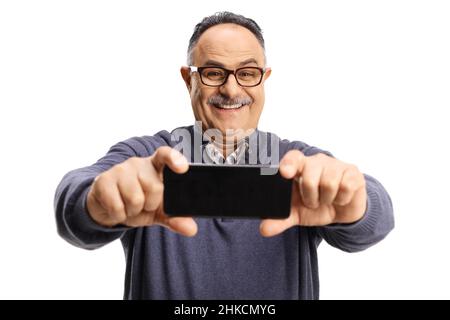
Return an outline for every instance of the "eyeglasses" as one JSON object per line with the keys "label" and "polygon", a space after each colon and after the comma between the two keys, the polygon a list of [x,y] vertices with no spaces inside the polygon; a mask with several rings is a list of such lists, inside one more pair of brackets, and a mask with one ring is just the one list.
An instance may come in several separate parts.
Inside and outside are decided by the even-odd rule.
{"label": "eyeglasses", "polygon": [[227,81],[230,74],[233,74],[238,84],[243,87],[253,87],[258,86],[261,82],[265,71],[266,70],[258,67],[245,67],[239,68],[235,70],[230,70],[220,67],[200,67],[190,66],[191,72],[198,72],[200,76],[202,83],[205,85],[213,87],[218,87],[224,85]]}

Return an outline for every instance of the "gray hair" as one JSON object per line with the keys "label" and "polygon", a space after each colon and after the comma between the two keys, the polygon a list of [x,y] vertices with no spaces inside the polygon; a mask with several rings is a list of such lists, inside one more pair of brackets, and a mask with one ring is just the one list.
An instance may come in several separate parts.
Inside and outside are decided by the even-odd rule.
{"label": "gray hair", "polygon": [[257,39],[263,49],[265,59],[265,46],[264,39],[262,34],[262,30],[257,23],[253,20],[249,18],[230,12],[225,11],[221,12],[218,12],[213,15],[205,17],[202,21],[195,26],[194,31],[189,41],[189,44],[187,52],[187,64],[192,66],[193,62],[193,50],[199,39],[202,34],[209,28],[219,24],[232,23],[244,27],[253,33]]}

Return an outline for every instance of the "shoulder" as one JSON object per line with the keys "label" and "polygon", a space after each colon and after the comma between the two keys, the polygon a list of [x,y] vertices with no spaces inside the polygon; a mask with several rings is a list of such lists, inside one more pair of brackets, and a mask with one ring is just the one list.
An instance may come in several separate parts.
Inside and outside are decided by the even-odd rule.
{"label": "shoulder", "polygon": [[269,132],[259,131],[258,129],[258,136],[260,140],[262,136],[263,137],[267,137],[262,139],[265,139],[272,141],[273,142],[278,140],[280,158],[286,153],[291,150],[298,150],[307,156],[311,156],[319,153],[323,153],[329,156],[333,156],[330,152],[322,149],[318,147],[310,145],[308,143],[298,140],[294,140],[284,139],[280,138],[277,134]]}
{"label": "shoulder", "polygon": [[186,127],[180,127],[175,129],[170,132],[166,130],[162,130],[154,134],[154,135],[136,136],[120,142],[113,146],[110,151],[114,150],[126,152],[131,154],[135,156],[143,157],[150,156],[154,153],[156,149],[162,146],[169,146],[173,147],[177,143],[179,139],[175,137],[172,133],[177,130],[184,129],[188,131],[193,129],[187,125]]}

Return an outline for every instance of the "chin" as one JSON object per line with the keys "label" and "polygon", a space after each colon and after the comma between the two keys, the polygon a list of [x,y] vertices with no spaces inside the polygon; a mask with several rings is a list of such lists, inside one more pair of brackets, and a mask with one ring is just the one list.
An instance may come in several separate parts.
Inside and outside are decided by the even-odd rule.
{"label": "chin", "polygon": [[228,130],[234,131],[245,130],[243,126],[239,124],[235,124],[231,123],[229,124],[219,124],[219,126],[217,127],[221,132],[226,133],[227,129]]}
{"label": "chin", "polygon": [[239,139],[247,135],[247,131],[250,130],[247,126],[236,124],[232,124],[228,125],[223,125],[217,128],[223,133],[221,134],[226,135],[228,130],[231,137],[235,138],[235,137]]}

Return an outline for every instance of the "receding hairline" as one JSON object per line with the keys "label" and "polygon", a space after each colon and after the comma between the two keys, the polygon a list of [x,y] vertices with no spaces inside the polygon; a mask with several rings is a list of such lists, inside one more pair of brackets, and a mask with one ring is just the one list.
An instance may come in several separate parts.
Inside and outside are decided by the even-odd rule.
{"label": "receding hairline", "polygon": [[202,33],[199,37],[192,45],[193,47],[197,45],[204,36],[205,34],[209,33],[215,29],[223,28],[228,29],[226,28],[233,29],[241,29],[249,34],[251,34],[254,39],[256,40],[260,47],[264,50],[264,48],[256,36],[252,31],[245,27],[235,23],[231,22],[226,22],[228,23],[223,23],[215,25],[210,27]]}
{"label": "receding hairline", "polygon": [[256,41],[259,47],[262,51],[263,57],[263,63],[265,64],[266,62],[265,49],[255,34],[250,30],[246,27],[232,22],[228,22],[224,23],[221,23],[210,27],[202,33],[196,41],[192,43],[192,46],[190,51],[188,55],[188,59],[192,59],[192,61],[194,57],[193,55],[194,51],[197,47],[204,35],[208,33],[208,31],[222,27],[230,28],[235,29],[242,29],[246,30],[247,33],[251,34]]}
{"label": "receding hairline", "polygon": [[222,24],[228,24],[242,27],[247,29],[252,33],[259,43],[263,51],[264,57],[264,63],[266,63],[265,48],[265,43],[262,29],[255,20],[232,12],[226,11],[218,12],[212,15],[204,17],[194,28],[193,34],[191,36],[189,42],[187,54],[187,61],[189,65],[192,61],[193,57],[192,56],[193,51],[202,35],[209,29],[215,26],[218,26]]}

